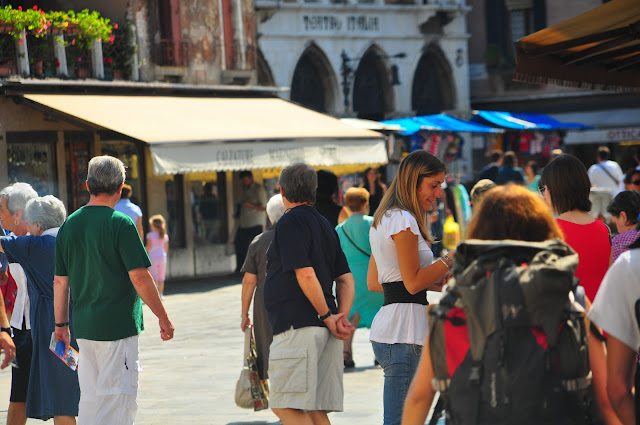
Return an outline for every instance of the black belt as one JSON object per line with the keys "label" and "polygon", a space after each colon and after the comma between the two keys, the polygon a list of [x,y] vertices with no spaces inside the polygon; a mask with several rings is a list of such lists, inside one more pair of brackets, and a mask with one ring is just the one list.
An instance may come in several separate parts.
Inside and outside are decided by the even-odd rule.
{"label": "black belt", "polygon": [[415,304],[428,305],[426,294],[427,290],[426,289],[412,295],[406,289],[403,282],[399,281],[400,282],[394,282],[382,283],[384,298],[383,306],[398,303],[411,303]]}

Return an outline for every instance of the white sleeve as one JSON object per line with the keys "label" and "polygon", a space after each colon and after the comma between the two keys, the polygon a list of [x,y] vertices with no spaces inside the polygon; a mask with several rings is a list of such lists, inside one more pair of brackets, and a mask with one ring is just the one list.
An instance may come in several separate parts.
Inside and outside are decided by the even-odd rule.
{"label": "white sleeve", "polygon": [[631,259],[631,252],[627,251],[620,256],[607,272],[597,293],[588,317],[605,331],[619,340],[634,350],[640,349],[640,330],[636,314],[636,304],[640,305],[640,264],[634,265]]}
{"label": "white sleeve", "polygon": [[391,210],[388,216],[384,216],[382,224],[384,227],[384,234],[386,239],[390,239],[392,236],[408,229],[417,236],[421,235],[416,219],[408,212],[403,210]]}

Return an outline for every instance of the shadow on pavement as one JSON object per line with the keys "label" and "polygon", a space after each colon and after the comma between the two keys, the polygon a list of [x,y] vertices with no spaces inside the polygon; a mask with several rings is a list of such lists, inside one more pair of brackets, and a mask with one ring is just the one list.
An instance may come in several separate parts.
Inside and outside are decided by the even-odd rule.
{"label": "shadow on pavement", "polygon": [[227,286],[240,284],[242,280],[242,274],[236,273],[231,274],[185,279],[180,279],[168,280],[165,284],[165,289],[164,294],[167,295],[179,294],[200,293],[209,291]]}

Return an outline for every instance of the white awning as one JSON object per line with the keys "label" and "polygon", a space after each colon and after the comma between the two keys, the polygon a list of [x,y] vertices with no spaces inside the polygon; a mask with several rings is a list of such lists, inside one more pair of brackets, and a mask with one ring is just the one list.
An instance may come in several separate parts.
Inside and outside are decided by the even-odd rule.
{"label": "white awning", "polygon": [[24,95],[29,100],[98,127],[106,128],[150,144],[155,174],[171,174],[204,171],[217,171],[283,167],[293,162],[303,161],[313,166],[324,166],[354,164],[387,164],[384,136],[377,132],[356,128],[327,115],[321,114],[277,98],[215,98],[148,96],[72,95],[43,95]]}
{"label": "white awning", "polygon": [[199,171],[220,170],[235,170],[269,168],[282,168],[294,162],[304,162],[313,166],[329,166],[355,164],[387,164],[387,155],[384,143],[367,140],[324,140],[326,141],[282,142],[251,142],[214,144],[210,143],[181,145],[171,144],[152,146],[152,158],[156,174],[176,174]]}

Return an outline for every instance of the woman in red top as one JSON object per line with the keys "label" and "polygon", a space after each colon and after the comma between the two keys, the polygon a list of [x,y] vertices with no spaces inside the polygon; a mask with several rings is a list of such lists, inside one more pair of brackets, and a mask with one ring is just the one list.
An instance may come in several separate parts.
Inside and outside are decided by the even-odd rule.
{"label": "woman in red top", "polygon": [[563,154],[552,161],[544,168],[540,181],[540,191],[548,205],[558,214],[557,222],[563,233],[565,241],[579,254],[579,264],[575,273],[589,300],[594,300],[600,284],[612,261],[612,248],[609,230],[605,224],[588,214],[591,208],[590,193],[590,181],[585,167],[582,162],[575,157],[567,154]]}

